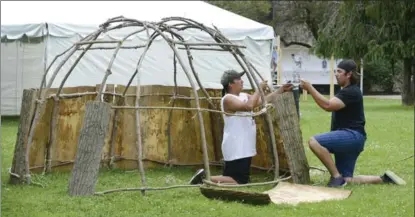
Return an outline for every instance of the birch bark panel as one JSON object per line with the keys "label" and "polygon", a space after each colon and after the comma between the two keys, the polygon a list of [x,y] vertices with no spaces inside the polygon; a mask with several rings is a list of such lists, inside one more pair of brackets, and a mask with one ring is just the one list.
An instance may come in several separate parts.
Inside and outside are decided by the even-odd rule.
{"label": "birch bark panel", "polygon": [[[115,164],[117,168],[126,169],[137,168],[137,162],[134,160],[137,158],[136,141],[137,137],[136,133],[135,114],[135,110],[131,109],[119,109],[118,127],[117,138],[115,145],[115,155],[129,160],[121,160],[116,162]],[[123,105],[130,106],[135,106],[135,97],[126,97]],[[136,91],[136,86],[130,86],[125,94],[129,95],[131,94],[135,95]],[[122,85],[117,85],[116,91],[121,94],[126,90],[126,86]]]}
{"label": "birch bark panel", "polygon": [[[170,110],[162,109],[147,109],[142,111],[142,115],[140,120],[142,123],[142,137],[144,158],[152,160],[156,160],[166,162],[168,161],[168,123]],[[189,116],[189,112],[181,110],[174,110],[172,114],[171,139],[171,161],[177,163],[186,161],[183,157],[183,150],[182,146],[188,142],[195,133],[185,131],[189,129],[187,116]],[[173,102],[171,96],[175,92],[175,87],[155,86],[142,86],[141,95],[140,106],[156,106],[171,107]],[[181,99],[175,99],[175,107],[189,107],[188,102]],[[189,95],[187,88],[181,87],[177,87],[178,95]]]}
{"label": "birch bark panel", "polygon": [[[143,158],[146,159],[161,161],[166,162],[167,160],[168,149],[167,148],[167,137],[165,136],[165,132],[167,128],[168,111],[164,110],[146,109],[144,110],[140,110],[140,118],[143,152]],[[139,102],[140,106],[166,106],[170,98],[163,96],[156,96],[162,92],[162,87],[158,86],[141,86],[141,94]],[[132,133],[136,131],[134,123],[135,115],[131,118],[133,126]],[[135,148],[136,141],[134,139],[130,144],[131,148]],[[133,109],[132,111],[133,115],[134,113]],[[169,92],[171,95],[172,91]],[[135,159],[136,157],[132,158]]]}
{"label": "birch bark panel", "polygon": [[254,119],[256,123],[257,130],[256,139],[256,147],[257,155],[253,157],[252,161],[252,165],[258,166],[266,168],[270,168],[272,164],[272,157],[271,159],[272,150],[269,146],[269,141],[268,136],[267,125],[262,116],[258,116],[254,118]]}
{"label": "birch bark panel", "polygon": [[[211,112],[209,113],[210,121],[210,128],[206,128],[207,132],[211,131],[212,141],[212,147],[214,156],[211,161],[220,161],[223,157],[221,149],[222,140],[223,136],[223,128],[224,124],[223,120],[222,115],[221,113],[215,113]],[[210,89],[206,89],[206,90],[211,97],[221,97],[221,90]],[[216,100],[212,100],[212,101],[215,106],[215,110],[221,110],[221,100],[220,100],[214,99]]]}
{"label": "birch bark panel", "polygon": [[[86,101],[94,100],[95,95],[89,95],[76,98],[61,99],[59,105],[59,112],[56,131],[56,146],[53,150],[52,169],[61,171],[71,169],[73,165],[55,167],[60,163],[74,160],[77,148],[77,141],[82,124]],[[173,110],[171,134],[172,138],[172,163],[202,163],[202,150],[198,122],[195,111]],[[144,159],[166,162],[168,161],[168,137],[167,133],[168,119],[170,110],[162,109],[141,109],[140,113],[141,117],[140,121],[141,125]],[[137,168],[135,142],[136,138],[135,127],[135,113],[134,109],[119,109],[120,113],[117,123],[117,132],[115,143],[115,155],[127,159],[114,162],[117,168],[132,169]],[[288,163],[287,153],[302,152],[304,147],[293,146],[287,149],[283,142],[280,132],[289,130],[293,126],[299,128],[299,124],[295,125],[295,119],[285,118],[279,118],[289,115],[296,115],[295,110],[282,104],[290,103],[287,98],[275,100],[282,100],[279,104],[285,112],[292,112],[288,114],[272,111],[273,122],[277,143],[277,148],[279,157],[280,169],[284,171],[290,170],[291,166]],[[53,99],[48,99],[46,108],[41,114],[41,118],[36,128],[30,155],[30,166],[44,166],[45,152],[49,137],[50,124],[53,105]],[[222,157],[221,147],[223,132],[223,121],[222,114],[217,113],[203,112],[209,159],[211,161],[220,161]],[[255,118],[257,126],[257,154],[253,160],[253,166],[268,168],[272,166],[271,150],[269,144],[269,136],[265,127],[265,119],[259,116]],[[171,96],[174,92],[174,87],[156,86],[141,86],[140,106],[157,106],[170,107],[172,100]],[[68,87],[63,89],[62,93],[72,93],[95,92],[99,86],[94,87]],[[102,161],[108,161],[110,157],[110,143],[111,133],[107,133],[101,157]],[[195,104],[194,99],[176,99],[175,107],[193,108]],[[121,94],[126,87],[118,84],[114,91],[114,85],[107,85],[105,92],[115,92]],[[190,87],[178,87],[178,95],[193,97]],[[104,94],[104,101],[113,104],[121,97]],[[206,89],[211,97],[221,97],[221,90]],[[135,97],[128,96],[123,105],[135,106]],[[207,100],[201,98],[200,103],[203,108],[209,108]],[[112,118],[115,110],[111,109],[109,131],[113,128]],[[127,94],[135,94],[135,85],[128,89]],[[220,110],[220,100],[214,98],[213,102]],[[50,89],[48,94],[56,93],[56,89]],[[298,138],[289,141],[299,144]],[[199,89],[200,97],[204,96]],[[298,156],[299,160],[304,156]],[[152,165],[146,162],[146,166]]]}
{"label": "birch bark panel", "polygon": [[[202,156],[201,147],[198,142],[198,136],[200,136],[196,130],[196,122],[197,118],[196,113],[191,111],[181,110],[173,110],[172,112],[171,125],[171,155],[172,153],[171,159],[172,163],[202,163]],[[192,107],[189,99],[175,99],[175,107],[183,107],[188,108]],[[178,95],[182,96],[191,97],[191,88],[183,87],[177,87]],[[165,110],[163,111],[167,114],[171,111]],[[166,139],[168,140],[167,130],[166,132]],[[171,106],[171,104],[165,104],[165,106]],[[174,91],[174,87],[172,87],[171,91]],[[166,102],[170,101],[168,98]]]}
{"label": "birch bark panel", "polygon": [[[205,132],[208,155],[210,162],[214,158],[213,147],[213,140],[211,132],[211,126],[210,117],[208,112],[202,112],[203,121],[204,125],[204,129],[200,129],[199,121],[197,115],[198,111],[188,111],[186,117],[185,115],[186,120],[187,130],[186,135],[189,135],[188,141],[184,141],[181,147],[184,162],[185,160],[189,163],[203,163],[203,157],[202,142],[201,137],[200,130],[204,130]],[[193,90],[188,87],[189,95],[193,99],[186,99],[186,107],[191,108],[196,108],[196,102],[194,98]],[[208,103],[206,99],[200,99],[200,107],[207,109],[209,108]],[[205,97],[205,96],[201,90],[198,90],[198,94],[200,98]],[[189,137],[193,134],[194,136]]]}
{"label": "birch bark panel", "polygon": [[[58,115],[57,119],[56,134],[56,142],[55,147],[52,147],[52,170],[57,169],[60,171],[64,170],[68,170],[72,168],[73,164],[68,164],[64,166],[54,167],[65,162],[70,162],[74,160],[76,155],[78,138],[83,123],[83,119],[85,112],[85,107],[87,102],[95,99],[96,94],[91,95],[87,95],[75,98],[61,99],[59,101]],[[96,92],[96,86],[81,86],[79,87],[68,87],[62,89],[62,94],[80,93],[87,92]]]}
{"label": "birch bark panel", "polygon": [[[110,150],[111,138],[111,134],[113,126],[113,122],[114,110],[113,108],[110,113],[109,131],[106,135],[104,142],[104,146],[101,157],[103,162],[108,162],[110,159]],[[115,105],[115,101],[116,97],[110,94],[103,94],[104,102],[105,102],[111,105]],[[115,85],[111,84],[107,84],[105,90],[104,88],[104,92],[116,93],[115,92]],[[99,90],[99,86],[101,85],[97,85],[96,90]]]}
{"label": "birch bark panel", "polygon": [[[254,117],[257,125],[257,155],[253,159],[253,165],[266,168],[271,168],[273,164],[272,150],[270,137],[268,128],[266,120],[263,113],[263,115]],[[275,111],[271,111],[272,122],[274,129],[274,133],[276,140],[277,151],[278,155],[279,165],[281,171],[285,171],[289,170],[287,159],[283,147],[283,145],[280,139],[280,135],[279,126],[277,122],[274,118],[276,116]]]}

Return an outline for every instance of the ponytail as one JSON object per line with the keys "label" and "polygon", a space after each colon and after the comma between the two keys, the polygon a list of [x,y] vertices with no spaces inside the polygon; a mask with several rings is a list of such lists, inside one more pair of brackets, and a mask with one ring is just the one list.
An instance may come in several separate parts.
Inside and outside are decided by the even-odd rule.
{"label": "ponytail", "polygon": [[224,86],[223,87],[222,92],[222,96],[223,98],[226,94],[227,92],[228,85]]}

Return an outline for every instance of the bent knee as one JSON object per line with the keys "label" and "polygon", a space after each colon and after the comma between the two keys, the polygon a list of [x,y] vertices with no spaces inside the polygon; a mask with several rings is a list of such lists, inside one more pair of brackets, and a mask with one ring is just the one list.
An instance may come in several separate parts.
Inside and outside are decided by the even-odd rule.
{"label": "bent knee", "polygon": [[308,140],[309,147],[312,148],[319,146],[320,146],[320,145],[317,140],[313,137],[309,137],[311,138]]}

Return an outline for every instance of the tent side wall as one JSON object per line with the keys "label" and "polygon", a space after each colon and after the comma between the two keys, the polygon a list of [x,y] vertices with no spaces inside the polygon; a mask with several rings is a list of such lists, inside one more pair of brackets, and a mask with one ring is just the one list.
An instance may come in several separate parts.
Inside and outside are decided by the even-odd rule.
{"label": "tent side wall", "polygon": [[7,40],[3,39],[1,43],[1,116],[11,116],[20,115],[20,109],[22,101],[22,94],[24,89],[34,88],[38,88],[41,82],[44,70],[44,63],[45,45],[44,38],[34,38],[29,40],[25,37],[18,40]]}

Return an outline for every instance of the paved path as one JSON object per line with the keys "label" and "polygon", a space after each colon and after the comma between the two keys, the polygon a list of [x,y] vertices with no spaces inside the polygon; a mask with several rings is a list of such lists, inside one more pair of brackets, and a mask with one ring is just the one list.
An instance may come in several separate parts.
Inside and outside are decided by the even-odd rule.
{"label": "paved path", "polygon": [[363,96],[366,98],[370,98],[385,99],[401,99],[401,95],[369,95],[367,96]]}

